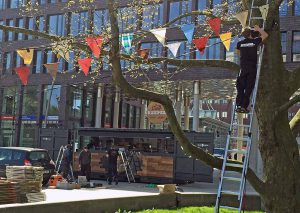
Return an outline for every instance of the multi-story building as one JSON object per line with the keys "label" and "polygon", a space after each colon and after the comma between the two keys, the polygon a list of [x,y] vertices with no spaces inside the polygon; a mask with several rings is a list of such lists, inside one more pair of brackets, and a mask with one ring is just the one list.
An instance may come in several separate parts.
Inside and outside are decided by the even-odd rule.
{"label": "multi-story building", "polygon": [[[93,126],[107,128],[144,128],[144,102],[140,100],[130,100],[111,85],[111,73],[108,66],[104,63],[100,70],[100,74],[90,73],[88,77],[84,76],[75,65],[74,58],[74,52],[70,51],[70,62],[65,61],[52,52],[50,41],[30,35],[19,33],[0,31],[0,46],[1,50],[0,69],[0,146],[37,146],[38,142],[39,129],[45,127],[70,129],[82,126]],[[66,8],[69,1],[65,0],[39,0],[27,2],[18,0],[0,0],[0,24],[25,28],[61,36],[68,36],[81,37],[90,33],[100,34],[108,22],[108,12],[106,7],[105,0],[94,1],[93,6],[80,9],[78,1]],[[231,14],[238,10],[234,1],[229,0],[228,6],[219,6],[224,0],[162,0],[154,6],[144,8],[142,30],[147,30],[159,27],[181,14],[195,10],[212,9],[216,11],[221,8]],[[300,1],[295,1],[293,5],[288,5],[285,0],[281,9],[282,48],[287,68],[292,68],[300,64]],[[219,38],[211,37],[204,54],[200,54],[186,42],[180,46],[178,58],[185,59],[220,59],[236,61],[238,57],[233,53],[236,40],[232,41],[230,50],[226,51]],[[188,68],[172,76],[171,81],[176,82],[183,79],[185,82],[204,81],[211,79],[230,79],[232,87],[236,74],[227,70],[208,68]],[[13,68],[23,65],[23,61],[15,50],[22,48],[34,48],[34,57],[30,68],[31,72],[27,86],[22,86]],[[167,41],[187,41],[178,26],[187,23],[193,23],[200,28],[194,32],[196,37],[201,35],[200,29],[206,19],[202,16],[192,16],[176,22],[167,29]],[[231,101],[227,99],[225,94],[231,93],[234,88],[229,91],[225,89],[224,96],[207,96],[203,106],[203,110],[210,101],[216,99],[211,105],[216,112],[216,116],[228,123],[231,113]],[[151,36],[142,41],[142,47],[151,49],[150,56],[172,56],[155,38]],[[59,73],[53,86],[51,85],[52,79],[43,64],[59,61]],[[126,31],[128,23],[135,27],[135,18],[126,16],[120,24],[121,33]],[[24,2],[34,6],[37,1],[40,9],[27,12],[21,7]],[[148,77],[153,81],[164,80],[163,75],[152,72]],[[119,10],[120,14],[126,14],[131,9],[126,6],[129,1],[122,1],[122,6]],[[156,70],[171,69],[175,68],[161,63]],[[131,82],[141,82],[144,78],[132,79]],[[123,61],[121,66],[125,69],[128,64]],[[216,84],[214,90],[220,90]],[[223,102],[216,103],[219,99]]]}

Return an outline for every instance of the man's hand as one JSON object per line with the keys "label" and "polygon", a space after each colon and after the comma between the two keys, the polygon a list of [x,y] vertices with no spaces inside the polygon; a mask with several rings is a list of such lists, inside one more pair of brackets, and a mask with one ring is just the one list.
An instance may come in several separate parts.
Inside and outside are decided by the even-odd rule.
{"label": "man's hand", "polygon": [[254,30],[260,32],[262,40],[263,42],[268,36],[268,34],[261,28],[257,25],[255,25],[254,28]]}

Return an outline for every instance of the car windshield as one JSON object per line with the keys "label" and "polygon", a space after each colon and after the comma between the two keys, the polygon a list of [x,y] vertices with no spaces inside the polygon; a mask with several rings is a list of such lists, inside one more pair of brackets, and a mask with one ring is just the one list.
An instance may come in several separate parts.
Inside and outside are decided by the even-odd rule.
{"label": "car windshield", "polygon": [[50,159],[50,158],[48,154],[48,152],[44,151],[33,151],[35,152],[30,152],[29,156],[29,160],[36,161],[46,161],[44,160],[49,161]]}
{"label": "car windshield", "polygon": [[0,149],[0,161],[4,161],[17,160],[23,160],[25,157],[25,152],[20,150],[14,150],[4,149]]}

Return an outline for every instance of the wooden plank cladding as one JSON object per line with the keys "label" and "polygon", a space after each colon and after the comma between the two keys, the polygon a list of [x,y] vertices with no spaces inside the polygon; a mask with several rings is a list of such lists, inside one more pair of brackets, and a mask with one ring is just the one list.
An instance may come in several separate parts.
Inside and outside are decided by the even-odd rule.
{"label": "wooden plank cladding", "polygon": [[161,177],[170,178],[173,178],[173,166],[174,162],[173,157],[159,156],[147,156],[143,155],[142,158],[142,171],[138,171],[137,174],[140,176]]}
{"label": "wooden plank cladding", "polygon": [[[104,161],[106,153],[91,153],[91,172],[104,173],[106,173],[106,171],[104,167]],[[78,160],[80,152],[75,152],[73,156],[73,167],[74,171],[78,172],[80,171],[79,166],[79,160]]]}

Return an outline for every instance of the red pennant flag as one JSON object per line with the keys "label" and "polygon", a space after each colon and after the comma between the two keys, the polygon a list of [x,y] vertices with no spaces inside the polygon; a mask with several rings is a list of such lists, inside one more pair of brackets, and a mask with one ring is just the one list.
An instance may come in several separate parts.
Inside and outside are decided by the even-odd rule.
{"label": "red pennant flag", "polygon": [[210,26],[216,35],[219,36],[220,32],[221,23],[221,19],[219,18],[215,18],[208,20],[208,22]]}
{"label": "red pennant flag", "polygon": [[203,38],[193,39],[193,42],[202,55],[204,54],[206,46],[207,43],[209,38],[207,37],[201,37]]}
{"label": "red pennant flag", "polygon": [[78,59],[78,63],[80,67],[85,75],[86,76],[88,75],[89,69],[91,66],[91,64],[92,58],[85,58],[83,59]]}
{"label": "red pennant flag", "polygon": [[101,53],[101,49],[103,42],[103,36],[99,36],[97,37],[89,37],[85,38],[88,45],[90,47],[96,58],[99,58]]}
{"label": "red pennant flag", "polygon": [[136,52],[138,52],[138,56],[139,54],[144,60],[148,59],[149,55],[149,50],[151,50],[147,48],[145,49],[140,49]]}
{"label": "red pennant flag", "polygon": [[24,66],[20,67],[17,67],[14,69],[22,82],[22,83],[25,87],[27,85],[30,72],[30,67]]}

